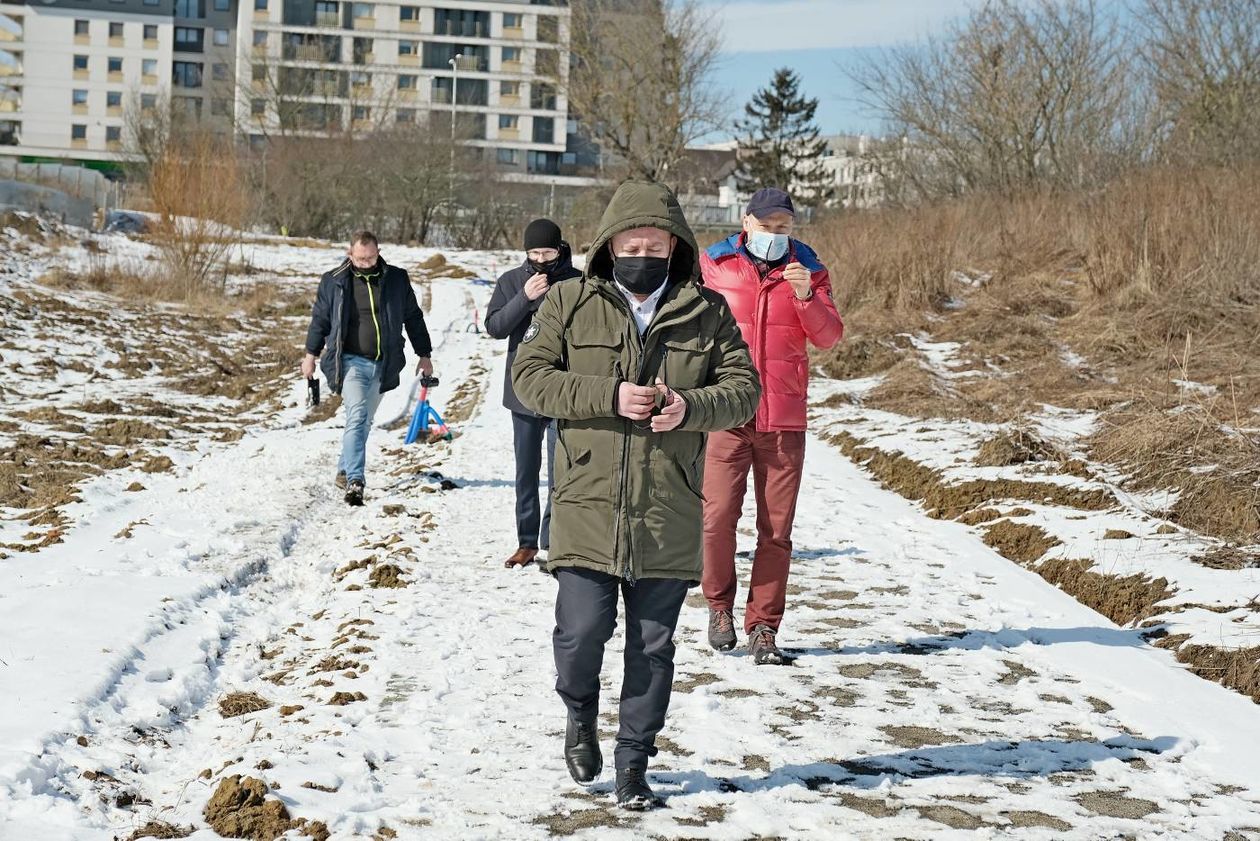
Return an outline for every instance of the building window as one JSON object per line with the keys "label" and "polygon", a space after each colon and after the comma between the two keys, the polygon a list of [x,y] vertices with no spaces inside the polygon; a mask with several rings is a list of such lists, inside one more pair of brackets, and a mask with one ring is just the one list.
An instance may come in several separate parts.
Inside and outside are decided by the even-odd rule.
{"label": "building window", "polygon": [[77,89],[72,91],[72,104],[75,106],[86,106],[88,102],[88,90]]}
{"label": "building window", "polygon": [[519,62],[521,59],[521,49],[516,47],[504,47],[502,50],[502,60],[504,63],[515,62]]}
{"label": "building window", "polygon": [[523,16],[518,13],[503,13],[503,28],[522,28]]}
{"label": "building window", "polygon": [[71,126],[71,139],[75,141],[81,141],[86,140],[87,134],[87,126],[84,124],[75,124]]}
{"label": "building window", "polygon": [[371,74],[366,72],[359,71],[355,71],[350,74],[351,85],[355,87],[366,87],[371,85]]}
{"label": "building window", "polygon": [[434,33],[439,35],[462,36],[485,38],[490,36],[490,13],[481,11],[440,9],[435,9],[434,14]]}
{"label": "building window", "polygon": [[203,28],[176,27],[174,31],[174,49],[178,51],[191,52],[202,52],[204,48],[204,32]]}
{"label": "building window", "polygon": [[252,42],[254,47],[265,47],[267,43],[268,33],[264,31],[254,31]]}
{"label": "building window", "polygon": [[107,143],[117,143],[121,142],[121,127],[117,126],[107,126],[105,130],[105,138]]}
{"label": "building window", "polygon": [[107,71],[111,74],[118,74],[123,72],[123,59],[120,57],[109,57],[107,60]]}
{"label": "building window", "polygon": [[231,100],[216,98],[211,101],[211,115],[225,117],[231,115]]}
{"label": "building window", "polygon": [[213,43],[217,46],[228,46],[230,43],[230,31],[227,29],[219,29],[217,28],[213,30]]}
{"label": "building window", "polygon": [[140,103],[141,109],[146,111],[155,109],[157,106],[157,94],[142,94],[140,98]]}
{"label": "building window", "polygon": [[106,103],[108,108],[114,109],[122,107],[122,93],[117,91],[110,91],[106,93]]}
{"label": "building window", "polygon": [[548,118],[535,117],[533,120],[532,135],[533,142],[550,144],[554,142],[554,130],[555,120]]}
{"label": "building window", "polygon": [[212,65],[212,78],[216,81],[227,81],[229,78],[229,71],[227,63],[217,62]]}
{"label": "building window", "polygon": [[261,116],[265,114],[266,110],[266,104],[265,100],[257,99],[251,100],[251,114],[254,116]]}
{"label": "building window", "polygon": [[178,87],[191,88],[202,88],[202,80],[203,64],[196,62],[186,62],[178,61],[173,63],[173,84]]}
{"label": "building window", "polygon": [[496,157],[499,165],[519,166],[521,158],[520,150],[507,148],[498,148]]}
{"label": "building window", "polygon": [[255,11],[266,11],[268,8],[268,0],[254,0],[254,7]]}
{"label": "building window", "polygon": [[513,81],[502,81],[500,84],[500,97],[519,97],[520,91],[520,83]]}
{"label": "building window", "polygon": [[205,0],[175,0],[175,8],[174,15],[177,18],[196,19],[203,19],[205,16]]}
{"label": "building window", "polygon": [[81,36],[85,37],[90,35],[90,23],[88,20],[76,19],[74,22],[74,32],[75,36]]}
{"label": "building window", "polygon": [[514,115],[499,115],[499,128],[502,130],[510,130],[514,131],[518,129],[519,125],[519,117]]}
{"label": "building window", "polygon": [[399,40],[399,55],[417,55],[419,51],[419,47],[417,41],[403,40]]}
{"label": "building window", "polygon": [[142,75],[148,77],[157,75],[158,69],[158,61],[155,59],[144,59],[142,62]]}
{"label": "building window", "polygon": [[370,3],[365,3],[355,2],[352,6],[352,11],[353,17],[357,19],[374,17],[374,6]]}
{"label": "building window", "polygon": [[400,124],[415,124],[417,113],[415,109],[399,109],[397,112],[396,121]]}
{"label": "building window", "polygon": [[370,106],[357,105],[353,107],[352,114],[352,119],[355,121],[365,121],[370,119]]}
{"label": "building window", "polygon": [[418,23],[420,20],[420,8],[415,6],[404,6],[400,6],[400,20],[403,22],[414,22]]}
{"label": "building window", "polygon": [[76,71],[88,71],[88,56],[84,55],[73,55],[73,69]]}
{"label": "building window", "polygon": [[143,37],[146,41],[157,40],[158,36],[158,26],[151,24],[146,24],[143,28]]}
{"label": "building window", "polygon": [[120,22],[110,22],[109,27],[109,37],[112,39],[120,39],[124,37],[124,24]]}
{"label": "building window", "polygon": [[315,25],[335,27],[339,25],[338,3],[333,0],[316,0],[314,5]]}
{"label": "building window", "polygon": [[231,4],[230,0],[214,0],[214,9],[217,11],[230,11]]}
{"label": "building window", "polygon": [[398,90],[416,90],[417,88],[418,77],[415,75],[398,75]]}
{"label": "building window", "polygon": [[160,0],[144,0],[144,5],[149,6],[156,6],[160,5]]}

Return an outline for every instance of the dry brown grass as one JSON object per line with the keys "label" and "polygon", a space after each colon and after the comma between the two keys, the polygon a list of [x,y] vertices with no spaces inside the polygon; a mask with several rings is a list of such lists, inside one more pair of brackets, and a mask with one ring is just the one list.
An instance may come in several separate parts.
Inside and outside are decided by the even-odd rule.
{"label": "dry brown grass", "polygon": [[266,709],[271,706],[271,702],[256,693],[248,692],[233,692],[220,699],[218,706],[222,718],[231,718]]}
{"label": "dry brown grass", "polygon": [[[1255,412],[1260,404],[1260,257],[1260,166],[1243,169],[1149,170],[1085,193],[1037,192],[1015,197],[978,195],[943,205],[828,217],[803,234],[832,268],[836,298],[850,328],[847,341],[815,359],[828,374],[847,378],[881,373],[884,381],[862,399],[868,405],[912,416],[1007,422],[1047,404],[1106,413],[1104,427],[1092,442],[1092,458],[1125,466],[1136,489],[1165,487],[1182,492],[1169,516],[1181,525],[1232,541],[1260,541],[1260,443]],[[955,378],[930,369],[902,334],[920,332],[962,345],[954,369],[990,372],[985,376]],[[1214,386],[1219,396],[1208,400],[1178,388],[1177,379]],[[954,272],[987,279],[971,285],[957,281]],[[1084,364],[1066,364],[1066,349],[1084,357]],[[985,452],[987,462],[1004,456]]]}

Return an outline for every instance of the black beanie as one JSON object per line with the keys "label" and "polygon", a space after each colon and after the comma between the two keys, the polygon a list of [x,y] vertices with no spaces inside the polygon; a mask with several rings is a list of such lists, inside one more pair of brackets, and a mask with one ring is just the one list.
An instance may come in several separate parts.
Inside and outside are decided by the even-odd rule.
{"label": "black beanie", "polygon": [[524,250],[528,251],[533,249],[548,248],[560,249],[562,237],[560,228],[553,222],[547,219],[536,219],[527,226],[524,233]]}

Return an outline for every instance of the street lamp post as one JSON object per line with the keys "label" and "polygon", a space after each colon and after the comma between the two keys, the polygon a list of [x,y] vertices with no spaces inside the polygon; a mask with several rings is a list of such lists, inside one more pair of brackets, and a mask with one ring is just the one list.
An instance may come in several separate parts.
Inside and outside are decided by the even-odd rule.
{"label": "street lamp post", "polygon": [[448,61],[453,71],[453,77],[451,99],[450,137],[450,160],[448,174],[448,195],[453,203],[453,178],[455,163],[455,127],[459,61],[463,57],[462,53],[458,53]]}

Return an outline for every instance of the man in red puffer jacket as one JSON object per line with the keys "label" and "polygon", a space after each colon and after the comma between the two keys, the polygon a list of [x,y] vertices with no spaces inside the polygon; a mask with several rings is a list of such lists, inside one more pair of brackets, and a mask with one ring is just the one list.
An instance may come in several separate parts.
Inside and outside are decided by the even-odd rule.
{"label": "man in red puffer jacket", "polygon": [[736,529],[740,517],[749,469],[753,468],[758,537],[744,617],[749,653],[757,665],[789,662],[774,640],[783,616],[792,548],[791,533],[803,469],[809,367],[806,341],[824,349],[834,346],[843,336],[843,323],[833,303],[828,272],[808,246],[790,237],[796,216],[790,196],[781,189],[764,188],[753,195],[743,220],[743,231],[710,247],[700,258],[704,285],[724,296],[738,323],[762,382],[762,397],[754,419],[743,427],[709,434],[704,476],[704,563],[702,588],[710,609],[708,636],[713,649],[729,652],[736,644],[733,610],[737,586],[735,567]]}

